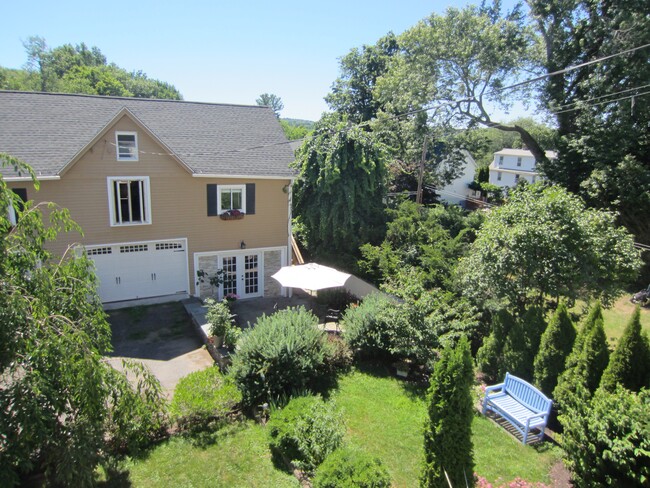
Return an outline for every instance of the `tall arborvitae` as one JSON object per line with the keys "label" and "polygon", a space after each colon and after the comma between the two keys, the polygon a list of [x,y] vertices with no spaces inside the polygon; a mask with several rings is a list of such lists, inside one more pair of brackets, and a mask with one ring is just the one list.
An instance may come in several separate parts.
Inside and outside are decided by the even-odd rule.
{"label": "tall arborvitae", "polygon": [[647,336],[642,330],[640,320],[640,308],[637,306],[617,346],[601,379],[601,387],[611,392],[615,390],[618,383],[632,391],[638,391],[644,387],[650,387],[650,344]]}
{"label": "tall arborvitae", "polygon": [[609,361],[609,357],[600,302],[596,302],[589,312],[577,337],[571,353],[567,359],[565,371],[561,374],[553,394],[559,408],[570,399],[578,383],[586,389],[587,394],[592,394],[598,387],[603,373]]}
{"label": "tall arborvitae", "polygon": [[564,371],[567,358],[573,347],[576,336],[575,327],[569,316],[567,308],[565,303],[560,303],[542,336],[539,349],[534,361],[534,384],[548,395],[552,395],[557,384],[559,375]]}
{"label": "tall arborvitae", "polygon": [[502,354],[505,342],[508,335],[514,324],[514,320],[511,314],[504,309],[502,309],[493,317],[490,335],[484,339],[483,344],[477,352],[476,359],[478,369],[484,374],[487,381],[493,382],[499,379],[502,367]]}
{"label": "tall arborvitae", "polygon": [[425,462],[420,486],[429,488],[433,487],[448,488],[445,472],[453,486],[474,487],[473,466],[473,447],[471,437],[471,427],[473,415],[473,406],[471,392],[473,377],[472,361],[469,342],[466,338],[462,338],[455,349],[448,348],[443,351],[439,360],[435,365],[428,394],[428,420],[425,426],[424,446],[425,450]]}

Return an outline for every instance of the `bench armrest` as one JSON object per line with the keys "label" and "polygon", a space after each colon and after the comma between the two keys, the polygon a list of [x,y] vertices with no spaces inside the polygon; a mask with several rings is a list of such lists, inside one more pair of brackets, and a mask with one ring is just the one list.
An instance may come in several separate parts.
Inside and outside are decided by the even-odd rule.
{"label": "bench armrest", "polygon": [[490,386],[489,386],[485,388],[485,394],[487,395],[488,392],[499,390],[503,390],[505,386],[505,383],[502,383]]}

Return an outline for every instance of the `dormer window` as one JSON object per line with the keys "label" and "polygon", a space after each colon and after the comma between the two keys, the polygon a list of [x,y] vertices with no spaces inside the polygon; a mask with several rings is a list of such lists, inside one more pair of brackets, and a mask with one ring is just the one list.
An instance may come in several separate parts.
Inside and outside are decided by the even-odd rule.
{"label": "dormer window", "polygon": [[519,157],[517,159],[517,166],[520,167],[521,167],[522,163],[522,159],[523,158]]}
{"label": "dormer window", "polygon": [[504,159],[504,157],[503,156],[499,156],[498,165],[498,166],[502,166]]}
{"label": "dormer window", "polygon": [[138,154],[137,133],[133,132],[116,132],[117,161],[138,161]]}

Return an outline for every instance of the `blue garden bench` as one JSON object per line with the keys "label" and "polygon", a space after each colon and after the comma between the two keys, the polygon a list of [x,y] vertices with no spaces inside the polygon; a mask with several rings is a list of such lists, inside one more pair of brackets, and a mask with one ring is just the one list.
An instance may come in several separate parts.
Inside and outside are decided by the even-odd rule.
{"label": "blue garden bench", "polygon": [[504,382],[486,388],[482,412],[484,416],[489,410],[501,416],[523,435],[522,443],[526,445],[531,429],[539,429],[539,440],[543,439],[544,433],[551,411],[552,401],[536,388],[522,379],[506,373]]}

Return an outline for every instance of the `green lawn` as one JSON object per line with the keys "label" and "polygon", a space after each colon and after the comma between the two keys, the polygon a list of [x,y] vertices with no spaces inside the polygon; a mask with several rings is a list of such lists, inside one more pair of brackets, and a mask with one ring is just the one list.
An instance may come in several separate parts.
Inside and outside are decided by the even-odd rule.
{"label": "green lawn", "polygon": [[187,439],[176,437],[156,447],[146,459],[128,462],[124,467],[129,471],[129,478],[132,487],[164,486],[177,487],[219,487],[240,488],[257,487],[261,488],[274,487],[298,487],[299,483],[293,475],[279,470],[274,467],[268,447],[267,433],[264,426],[249,421],[233,428],[225,429],[213,438],[214,443],[206,446],[198,445]]}
{"label": "green lawn", "polygon": [[[634,311],[636,305],[629,301],[631,294],[627,293],[617,299],[611,307],[603,310],[604,328],[612,348],[621,336]],[[642,328],[650,335],[650,309],[641,307],[641,317],[640,315]],[[585,306],[584,302],[578,301],[572,311],[580,313]]]}
{"label": "green lawn", "polygon": [[[269,450],[266,427],[249,421],[227,429],[212,437],[212,443],[201,445],[186,438],[176,437],[156,447],[144,459],[132,460],[123,465],[123,484],[110,482],[110,486],[253,487],[295,487],[300,485],[293,476],[274,467]],[[417,487],[423,453],[423,428],[426,412],[423,390],[394,377],[374,372],[355,371],[342,378],[332,396],[343,409],[348,429],[347,441],[360,446],[383,461],[391,475],[395,487]],[[488,420],[477,415],[473,423],[476,471],[490,482],[508,482],[519,476],[530,481],[549,483],[549,469],[559,458],[559,450],[544,442],[547,453],[523,446],[503,430]]]}
{"label": "green lawn", "polygon": [[[348,425],[348,440],[363,447],[382,460],[391,474],[395,487],[417,487],[423,453],[423,429],[426,413],[426,408],[422,392],[405,389],[409,384],[392,377],[379,377],[361,372],[355,372],[341,379],[339,390],[334,396],[344,409]],[[505,483],[519,476],[529,481],[549,483],[549,468],[559,460],[559,448],[551,448],[547,442],[539,452],[532,447],[523,445],[489,420],[477,415],[473,423],[473,438],[475,453],[475,471],[491,482],[500,481]]]}

